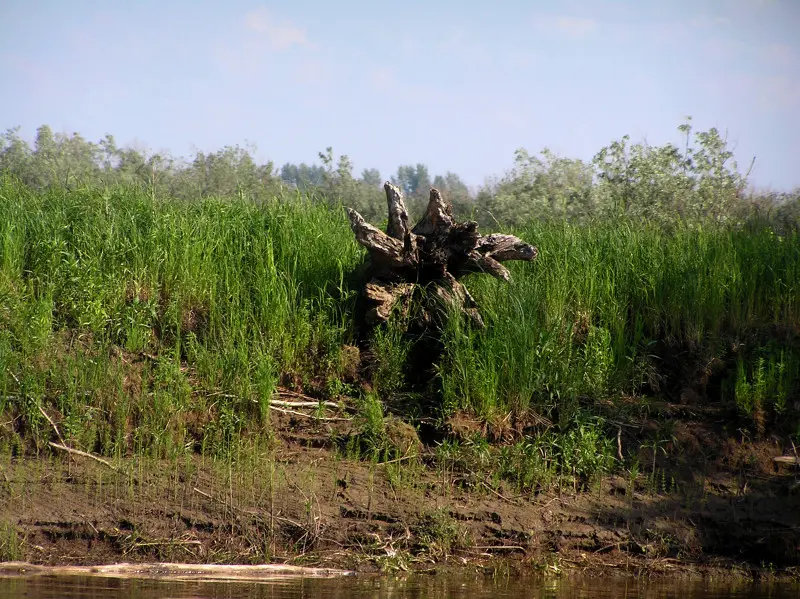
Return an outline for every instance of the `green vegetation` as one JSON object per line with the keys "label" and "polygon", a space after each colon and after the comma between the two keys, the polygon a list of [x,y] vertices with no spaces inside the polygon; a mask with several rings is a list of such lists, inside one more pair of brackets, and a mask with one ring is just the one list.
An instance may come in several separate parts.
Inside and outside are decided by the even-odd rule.
{"label": "green vegetation", "polygon": [[268,430],[268,401],[280,377],[295,377],[300,386],[324,386],[328,379],[340,379],[339,351],[348,339],[350,295],[343,281],[360,257],[343,218],[303,198],[263,206],[239,200],[210,199],[194,203],[157,200],[132,188],[35,192],[6,178],[0,187],[0,240],[0,368],[0,411],[12,417],[19,437],[39,449],[52,432],[39,408],[60,414],[61,434],[83,447],[108,455],[123,455],[130,451],[169,455],[195,445],[214,452],[228,448],[244,429]]}
{"label": "green vegetation", "polygon": [[[797,234],[777,235],[769,228],[680,227],[671,231],[622,219],[582,225],[538,223],[521,230],[522,237],[543,248],[534,266],[512,265],[514,280],[510,286],[477,276],[469,285],[488,315],[486,331],[474,331],[451,319],[447,332],[446,357],[441,367],[444,403],[450,409],[469,409],[488,417],[494,411],[535,409],[546,415],[556,414],[561,422],[572,421],[582,399],[599,400],[621,394],[655,393],[676,385],[689,386],[700,382],[669,373],[671,354],[684,353],[683,362],[706,365],[718,360],[745,379],[744,363],[765,371],[770,380],[769,402],[782,405],[798,391],[796,328],[785,342],[776,341],[777,330],[796,327],[800,320],[800,239]],[[710,394],[712,400],[732,399],[724,385]]]}
{"label": "green vegetation", "polygon": [[[688,123],[686,148],[629,146],[626,138],[600,151],[592,166],[543,153],[543,160],[518,152],[516,169],[471,199],[452,172],[437,183],[460,194],[460,211],[500,220],[541,251],[536,263],[511,265],[513,281],[507,284],[474,274],[467,282],[489,326],[478,331],[456,317],[446,323],[434,378],[423,386],[414,381],[414,345],[398,320],[364,340],[356,339],[355,287],[363,253],[354,240],[340,205],[369,201],[379,177],[371,170],[357,183],[345,156],[337,164],[329,148],[320,169],[283,167],[282,176],[295,178],[288,192],[272,169],[257,167],[247,154],[229,149],[188,166],[163,170],[112,144],[88,146],[41,131],[33,152],[10,131],[4,140],[0,202],[0,419],[0,445],[13,455],[43,452],[51,440],[107,457],[177,458],[193,452],[231,459],[246,446],[268,447],[272,437],[270,400],[278,386],[352,407],[357,413],[352,434],[340,444],[348,455],[384,462],[419,459],[419,438],[393,412],[415,425],[424,419],[442,433],[464,413],[478,423],[472,432],[438,440],[433,459],[443,474],[456,471],[495,489],[503,480],[523,494],[557,483],[581,486],[613,468],[618,457],[608,416],[624,414],[619,397],[641,398],[693,396],[728,406],[756,436],[769,429],[800,438],[800,232],[796,219],[797,197],[748,196],[726,146],[715,131],[697,134],[698,148],[690,148]],[[424,165],[399,168],[397,179],[412,198],[430,181]],[[88,159],[69,163],[82,147]],[[379,204],[364,214],[380,215]]]}
{"label": "green vegetation", "polygon": [[7,522],[0,522],[0,561],[4,562],[9,561],[19,561],[22,557],[22,541],[16,527]]}

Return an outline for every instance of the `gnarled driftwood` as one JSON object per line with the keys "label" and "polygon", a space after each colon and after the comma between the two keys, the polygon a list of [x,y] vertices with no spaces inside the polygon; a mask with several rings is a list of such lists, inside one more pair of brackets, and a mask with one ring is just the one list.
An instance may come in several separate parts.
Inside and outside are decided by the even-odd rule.
{"label": "gnarled driftwood", "polygon": [[[510,280],[510,273],[501,263],[508,260],[534,260],[538,249],[514,236],[496,233],[483,237],[479,234],[477,222],[469,221],[458,224],[453,217],[452,205],[444,199],[438,189],[432,188],[426,213],[412,229],[409,224],[409,216],[400,190],[387,181],[384,186],[388,207],[388,225],[385,233],[370,224],[355,210],[347,209],[351,227],[358,242],[368,250],[370,258],[368,278],[364,291],[368,305],[365,319],[367,324],[373,326],[388,319],[392,309],[399,305],[407,312],[417,286],[424,286],[438,298],[453,305],[480,327],[484,324],[474,300],[459,279],[466,274],[484,272],[506,281]],[[424,327],[433,322],[435,316],[429,308],[414,316]]]}

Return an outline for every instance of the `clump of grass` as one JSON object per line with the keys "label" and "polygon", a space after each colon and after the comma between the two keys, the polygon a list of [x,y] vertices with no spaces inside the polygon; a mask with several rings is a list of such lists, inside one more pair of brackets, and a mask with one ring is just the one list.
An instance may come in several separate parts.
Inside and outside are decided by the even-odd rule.
{"label": "clump of grass", "polygon": [[436,559],[446,557],[456,550],[468,547],[470,543],[468,530],[445,509],[438,509],[429,512],[423,516],[414,530],[418,546],[417,550],[427,553]]}
{"label": "clump of grass", "polygon": [[14,525],[3,520],[0,524],[0,562],[9,561],[20,561],[24,558],[22,547],[23,542],[20,534]]}
{"label": "clump of grass", "polygon": [[[344,281],[361,257],[342,213],[298,195],[265,204],[212,198],[192,203],[157,199],[134,188],[33,191],[5,177],[0,184],[0,349],[2,410],[13,413],[24,435],[40,447],[53,433],[38,409],[42,408],[60,423],[72,443],[107,455],[144,452],[168,457],[194,441],[211,451],[227,451],[238,433],[248,428],[263,432],[269,399],[282,373],[289,373],[299,385],[315,385],[340,376],[339,352],[350,340],[352,295]],[[217,428],[203,430],[210,419]],[[185,423],[197,424],[187,432]]]}
{"label": "clump of grass", "polygon": [[734,399],[741,415],[751,420],[756,432],[760,436],[764,434],[766,423],[766,414],[768,409],[779,419],[790,411],[790,397],[800,385],[800,353],[796,353],[790,348],[777,348],[768,346],[756,349],[756,356],[748,360],[740,356],[736,364],[735,379],[732,375]]}
{"label": "clump of grass", "polygon": [[373,386],[378,395],[385,400],[392,400],[400,394],[406,384],[406,367],[409,354],[412,348],[411,343],[406,337],[406,322],[397,314],[384,325],[375,329],[370,340],[370,352],[374,363],[372,377]]}
{"label": "clump of grass", "polygon": [[514,441],[503,444],[492,444],[483,435],[474,434],[462,439],[449,439],[438,445],[435,455],[444,485],[458,479],[463,485],[493,490],[505,483],[517,493],[530,494],[545,490],[557,484],[578,489],[586,488],[612,469],[615,463],[611,439],[607,436],[603,419],[589,417],[584,415],[562,431],[558,427],[546,428],[526,434]]}
{"label": "clump of grass", "polygon": [[[486,316],[488,327],[479,332],[452,318],[445,331],[445,355],[440,366],[445,411],[467,410],[488,419],[507,410],[523,411],[532,408],[566,425],[577,416],[578,398],[598,400],[624,393],[658,392],[664,387],[694,384],[698,381],[680,380],[675,365],[667,362],[672,354],[700,364],[717,357],[729,372],[734,369],[742,344],[780,335],[797,352],[800,326],[800,234],[776,235],[768,226],[743,229],[723,227],[677,227],[669,231],[647,224],[623,220],[593,222],[589,227],[557,222],[533,223],[517,233],[541,249],[535,264],[511,264],[514,279],[511,285],[477,276],[467,283]],[[797,381],[786,379],[788,393],[798,393]],[[711,397],[734,402],[734,393],[726,388],[724,397]],[[779,357],[773,347],[771,360]],[[748,354],[748,370],[754,364]]]}
{"label": "clump of grass", "polygon": [[382,402],[375,392],[367,392],[358,402],[359,406],[356,418],[356,430],[344,440],[345,454],[352,458],[388,462],[412,460],[421,455],[421,443],[414,426],[394,416],[386,416]]}

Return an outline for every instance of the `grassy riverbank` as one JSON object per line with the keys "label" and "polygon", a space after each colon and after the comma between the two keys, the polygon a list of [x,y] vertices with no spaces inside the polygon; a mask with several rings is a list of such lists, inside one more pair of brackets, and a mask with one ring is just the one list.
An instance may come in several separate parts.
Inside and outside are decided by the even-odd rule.
{"label": "grassy riverbank", "polygon": [[[771,459],[800,443],[800,236],[757,223],[733,227],[701,225],[656,226],[624,219],[585,223],[533,222],[514,232],[541,250],[534,264],[513,264],[510,285],[474,274],[466,281],[489,325],[480,332],[453,318],[444,330],[444,351],[429,380],[418,381],[412,346],[397,322],[362,341],[355,337],[355,307],[362,256],[340,208],[300,195],[256,203],[241,197],[187,201],[158,198],[134,188],[35,191],[3,178],[0,189],[0,454],[6,476],[3,551],[36,555],[10,540],[27,526],[14,521],[21,480],[58,481],[71,449],[93,454],[121,471],[85,475],[98,510],[109,501],[133,501],[150,467],[175,474],[174,494],[162,483],[153,498],[185,504],[186,498],[227,506],[213,525],[238,535],[234,522],[249,505],[264,511],[252,527],[267,536],[248,543],[273,549],[247,553],[240,547],[223,559],[265,559],[279,551],[307,555],[325,543],[307,527],[318,521],[335,528],[340,498],[350,484],[337,470],[360,469],[365,487],[384,491],[382,512],[409,528],[405,551],[420,554],[423,534],[443,535],[459,550],[491,543],[484,527],[461,536],[459,521],[490,525],[493,517],[461,520],[447,508],[453,488],[473,502],[494,501],[521,516],[516,531],[524,531],[538,498],[616,493],[637,502],[646,495],[662,506],[672,492],[681,495],[687,520],[709,507],[709,488],[723,474],[732,494],[782,497],[767,513],[781,522],[766,562],[796,567],[800,550],[781,535],[794,525],[780,507],[798,513],[790,472],[771,473]],[[287,470],[285,515],[292,498],[307,507],[298,536],[262,529],[266,512],[275,517],[274,479]],[[674,529],[656,552],[663,557],[726,553],[729,542],[679,540]],[[290,467],[292,447],[306,455],[311,445],[324,453],[325,479],[306,486],[290,477],[316,476],[306,462]],[[417,505],[428,491],[440,499],[445,524],[434,534],[413,527],[428,521]],[[376,520],[369,491],[338,513],[364,513],[364,535]],[[612,542],[614,550],[647,554],[642,536]],[[405,489],[416,511],[396,513],[388,497]],[[191,481],[196,472],[215,472],[213,489]],[[312,410],[275,401],[325,401]],[[766,528],[753,525],[753,539]],[[296,525],[302,514],[287,516]]]}

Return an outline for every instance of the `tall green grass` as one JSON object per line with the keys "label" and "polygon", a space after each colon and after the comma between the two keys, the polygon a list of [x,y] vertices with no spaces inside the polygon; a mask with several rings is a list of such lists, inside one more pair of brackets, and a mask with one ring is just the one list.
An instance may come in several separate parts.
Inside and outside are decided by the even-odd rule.
{"label": "tall green grass", "polygon": [[[800,389],[797,370],[800,343],[800,235],[779,236],[766,226],[737,229],[719,227],[664,229],[636,222],[607,220],[580,226],[563,223],[534,223],[517,233],[541,249],[536,263],[511,265],[514,281],[509,285],[476,275],[467,284],[486,315],[488,327],[482,331],[467,329],[462,322],[451,318],[446,333],[446,355],[440,368],[445,405],[450,409],[467,409],[486,415],[497,410],[524,410],[530,407],[571,420],[578,401],[603,399],[618,393],[663,392],[672,386],[703,384],[730,371],[735,374],[737,362],[750,363],[765,352],[782,351],[784,384],[781,393],[797,398]],[[682,378],[679,369],[708,367],[707,377]],[[709,399],[733,399],[733,390],[720,381],[718,395]],[[722,368],[710,373],[712,363],[722,363]]]}
{"label": "tall green grass", "polygon": [[267,402],[282,374],[301,384],[319,383],[338,376],[338,352],[351,336],[350,293],[344,280],[361,258],[343,213],[298,195],[261,205],[241,199],[210,199],[192,203],[156,199],[134,188],[32,191],[6,178],[0,185],[0,369],[0,410],[24,417],[21,431],[41,440],[51,432],[38,407],[57,408],[66,432],[97,451],[112,453],[131,449],[169,454],[199,435],[203,444],[226,445],[250,420],[266,422]]}
{"label": "tall green grass", "polygon": [[[183,201],[156,198],[135,188],[32,191],[8,178],[0,180],[0,414],[5,423],[0,440],[11,451],[39,451],[55,434],[45,414],[60,423],[60,434],[79,447],[107,455],[143,454],[168,458],[192,451],[231,453],[246,435],[270,435],[268,400],[281,380],[323,395],[328,389],[346,389],[342,347],[353,343],[354,295],[347,278],[363,258],[341,210],[300,195],[257,204],[242,197]],[[463,409],[484,417],[533,409],[567,425],[576,421],[582,406],[623,393],[679,393],[683,386],[703,385],[710,399],[729,400],[751,415],[765,406],[785,416],[800,393],[800,236],[774,234],[768,226],[664,229],[632,221],[610,220],[579,226],[562,223],[534,223],[517,233],[540,248],[534,263],[511,263],[514,280],[509,285],[475,274],[465,281],[480,305],[488,327],[477,331],[458,319],[450,319],[444,332],[444,352],[437,367],[443,414]],[[373,391],[385,402],[404,395],[403,362],[409,360],[409,340],[392,328],[377,331],[371,341]],[[683,373],[687,365],[709,375]]]}

